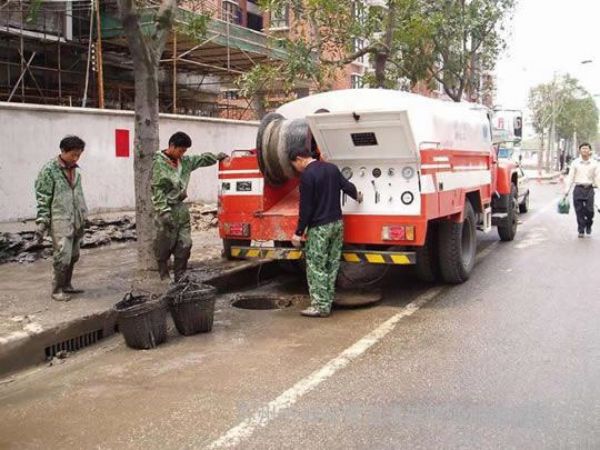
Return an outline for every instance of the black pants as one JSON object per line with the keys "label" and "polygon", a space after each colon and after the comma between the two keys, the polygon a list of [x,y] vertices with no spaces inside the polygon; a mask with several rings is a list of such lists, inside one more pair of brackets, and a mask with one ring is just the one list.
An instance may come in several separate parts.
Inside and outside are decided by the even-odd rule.
{"label": "black pants", "polygon": [[577,219],[579,233],[584,233],[585,229],[589,227],[591,229],[593,223],[594,211],[594,190],[592,186],[584,186],[578,185],[574,187],[573,196],[573,201]]}

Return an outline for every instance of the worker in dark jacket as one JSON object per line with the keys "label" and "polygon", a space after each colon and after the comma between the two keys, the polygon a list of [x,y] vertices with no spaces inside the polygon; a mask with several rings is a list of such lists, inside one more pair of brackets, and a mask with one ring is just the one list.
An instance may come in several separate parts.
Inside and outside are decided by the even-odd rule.
{"label": "worker in dark jacket", "polygon": [[69,294],[80,293],[84,291],[73,288],[72,279],[74,265],[78,261],[80,252],[80,242],[83,237],[87,210],[82,188],[81,179],[77,163],[85,148],[85,142],[77,136],[66,136],[60,143],[60,154],[49,161],[41,170],[35,182],[35,191],[37,207],[37,226],[36,235],[38,242],[42,241],[45,235],[49,233],[52,239],[53,247],[53,273],[52,298],[57,301],[67,301],[71,298]]}
{"label": "worker in dark jacket", "polygon": [[289,158],[295,170],[300,173],[300,198],[298,226],[291,240],[295,247],[300,247],[302,238],[306,232],[307,240],[305,248],[305,255],[307,267],[307,277],[312,306],[302,311],[302,315],[310,317],[325,317],[329,316],[334,298],[336,280],[340,264],[343,240],[343,224],[340,200],[340,190],[361,203],[362,197],[353,184],[344,178],[335,165],[314,159],[308,148],[290,149]]}
{"label": "worker in dark jacket", "polygon": [[155,254],[161,279],[169,278],[168,262],[172,253],[174,257],[174,280],[178,281],[185,273],[190,255],[192,245],[190,215],[188,208],[184,201],[187,197],[187,190],[192,171],[202,167],[210,166],[228,157],[225,153],[214,154],[209,152],[193,155],[184,155],[192,144],[191,138],[185,133],[177,132],[169,138],[168,148],[157,152],[154,156],[152,176],[152,202],[154,209],[157,232],[154,244]]}

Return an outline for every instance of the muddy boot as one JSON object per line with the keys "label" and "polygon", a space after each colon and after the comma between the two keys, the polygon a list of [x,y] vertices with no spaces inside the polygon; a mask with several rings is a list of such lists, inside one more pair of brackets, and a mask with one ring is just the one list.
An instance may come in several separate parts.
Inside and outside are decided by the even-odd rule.
{"label": "muddy boot", "polygon": [[159,260],[158,263],[158,268],[161,281],[162,280],[169,279],[170,277],[168,266],[168,260],[164,260],[164,261]]}
{"label": "muddy boot", "polygon": [[184,276],[187,269],[187,259],[181,258],[175,258],[174,261],[174,281],[177,282]]}
{"label": "muddy boot", "polygon": [[51,296],[53,300],[58,301],[68,301],[72,298],[66,294],[63,288],[65,284],[66,275],[65,271],[59,271],[55,270],[53,279],[52,292]]}
{"label": "muddy boot", "polygon": [[85,291],[81,289],[76,289],[72,286],[71,281],[73,273],[74,265],[72,262],[66,271],[65,276],[65,283],[63,288],[63,292],[71,294],[75,294],[84,293]]}

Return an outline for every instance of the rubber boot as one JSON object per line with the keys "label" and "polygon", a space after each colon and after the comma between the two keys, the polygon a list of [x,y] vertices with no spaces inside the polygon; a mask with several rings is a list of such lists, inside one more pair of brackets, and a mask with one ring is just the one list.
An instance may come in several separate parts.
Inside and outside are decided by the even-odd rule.
{"label": "rubber boot", "polygon": [[65,283],[63,288],[63,292],[71,294],[75,294],[84,293],[85,291],[81,289],[76,289],[72,287],[71,281],[73,273],[75,263],[71,263],[67,269],[65,273]]}
{"label": "rubber boot", "polygon": [[161,281],[162,280],[169,279],[170,277],[168,266],[168,260],[158,260],[158,268]]}
{"label": "rubber boot", "polygon": [[174,258],[174,266],[173,264],[174,272],[174,281],[177,282],[184,276],[187,269],[187,262],[188,262],[187,258]]}
{"label": "rubber boot", "polygon": [[68,301],[72,298],[65,293],[63,289],[65,285],[66,275],[67,270],[56,270],[55,268],[54,272],[52,290],[52,294],[51,296],[53,300],[58,301]]}

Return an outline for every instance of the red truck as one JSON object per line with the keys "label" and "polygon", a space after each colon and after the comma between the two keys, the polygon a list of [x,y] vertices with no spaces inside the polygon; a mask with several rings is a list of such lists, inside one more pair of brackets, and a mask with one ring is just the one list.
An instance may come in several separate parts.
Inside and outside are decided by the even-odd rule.
{"label": "red truck", "polygon": [[299,194],[297,177],[287,158],[287,151],[291,145],[307,145],[321,158],[337,165],[345,177],[353,182],[364,197],[363,203],[348,201],[343,194],[341,200],[345,226],[343,263],[368,265],[414,265],[419,278],[429,281],[439,279],[451,283],[461,283],[468,279],[474,265],[477,245],[477,229],[487,233],[495,226],[502,241],[513,241],[517,230],[519,172],[514,162],[499,160],[493,145],[489,111],[480,105],[441,101],[403,92],[377,89],[338,90],[306,97],[284,105],[261,121],[255,150],[234,151],[230,161],[219,166],[219,229],[227,256],[231,258],[255,258],[299,260],[303,252],[291,246],[290,240],[297,223]]}

